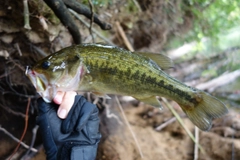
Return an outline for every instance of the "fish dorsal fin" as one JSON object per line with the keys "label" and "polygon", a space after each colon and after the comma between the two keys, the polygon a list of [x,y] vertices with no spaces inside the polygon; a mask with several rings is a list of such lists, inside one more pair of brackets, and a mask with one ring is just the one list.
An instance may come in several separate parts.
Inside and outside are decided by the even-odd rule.
{"label": "fish dorsal fin", "polygon": [[173,68],[174,65],[172,60],[170,58],[163,54],[159,53],[158,54],[146,52],[133,52],[140,55],[141,55],[145,57],[147,57],[154,61],[161,69],[164,69]]}

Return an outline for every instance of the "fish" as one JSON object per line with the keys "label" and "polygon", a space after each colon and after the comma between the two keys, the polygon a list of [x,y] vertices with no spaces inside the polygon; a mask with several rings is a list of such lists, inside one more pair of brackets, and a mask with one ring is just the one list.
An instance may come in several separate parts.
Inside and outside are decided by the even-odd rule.
{"label": "fish", "polygon": [[188,86],[164,72],[165,69],[173,67],[173,63],[171,59],[163,54],[159,54],[144,52],[132,52],[119,47],[103,44],[86,43],[88,44],[80,44],[64,48],[50,55],[36,63],[33,67],[28,69],[26,73],[39,94],[46,102],[50,103],[58,91],[72,91],[91,92],[101,97],[109,98],[108,94],[124,95],[131,96],[138,100],[155,107],[162,108],[160,101],[157,97],[164,97],[172,100],[178,103],[187,116],[196,126],[202,130],[208,130],[212,127],[212,119],[220,117],[229,112],[224,103],[219,100],[208,93],[198,89]]}

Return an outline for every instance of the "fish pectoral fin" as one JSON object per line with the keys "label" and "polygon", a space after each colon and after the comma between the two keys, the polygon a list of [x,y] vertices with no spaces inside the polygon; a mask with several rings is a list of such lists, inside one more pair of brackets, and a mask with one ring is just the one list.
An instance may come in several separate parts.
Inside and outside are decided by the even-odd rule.
{"label": "fish pectoral fin", "polygon": [[161,69],[165,69],[172,68],[174,67],[174,63],[173,62],[170,58],[163,54],[159,53],[155,53],[141,52],[133,52],[135,53],[149,58],[155,62]]}
{"label": "fish pectoral fin", "polygon": [[163,108],[160,102],[156,97],[157,96],[151,96],[153,97],[143,98],[135,98],[138,99],[140,101],[144,102],[145,103],[153,106],[154,107],[160,108],[162,111]]}
{"label": "fish pectoral fin", "polygon": [[92,92],[93,94],[97,96],[102,98],[111,99],[111,97],[106,94],[99,92]]}

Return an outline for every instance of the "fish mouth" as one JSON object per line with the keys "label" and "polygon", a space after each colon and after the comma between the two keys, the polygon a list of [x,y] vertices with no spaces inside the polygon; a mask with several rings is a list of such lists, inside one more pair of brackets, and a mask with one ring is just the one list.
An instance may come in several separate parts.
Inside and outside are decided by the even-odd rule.
{"label": "fish mouth", "polygon": [[35,71],[30,69],[29,70],[28,66],[25,73],[28,78],[29,78],[33,85],[36,89],[36,90],[39,94],[44,100],[44,101],[48,103],[52,102],[52,100],[56,94],[57,90],[55,85],[49,85],[47,79],[44,74],[40,74]]}
{"label": "fish mouth", "polygon": [[62,91],[66,92],[67,91],[76,91],[78,88],[79,84],[83,77],[87,72],[87,70],[82,63],[81,63],[79,67],[78,66],[77,71],[73,76],[69,75],[69,71],[68,70],[64,70],[60,77],[53,79],[50,80],[46,77],[47,75],[40,73],[35,69],[31,69],[27,67],[25,74],[29,78],[36,90],[39,94],[44,100],[44,101],[48,103],[52,102],[52,99],[56,96],[57,92],[58,91]]}
{"label": "fish mouth", "polygon": [[37,77],[34,71],[32,71],[29,67],[28,65],[25,72],[25,74],[30,80],[35,88],[37,89]]}

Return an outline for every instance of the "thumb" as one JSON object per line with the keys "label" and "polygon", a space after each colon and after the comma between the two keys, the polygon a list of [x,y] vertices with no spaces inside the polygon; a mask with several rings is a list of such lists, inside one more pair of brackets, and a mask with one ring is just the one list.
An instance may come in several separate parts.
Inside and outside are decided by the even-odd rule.
{"label": "thumb", "polygon": [[77,93],[73,91],[69,91],[67,92],[57,92],[57,95],[55,96],[53,100],[55,103],[60,105],[57,112],[59,118],[64,119],[66,118],[70,110],[74,103],[75,95],[76,97]]}

